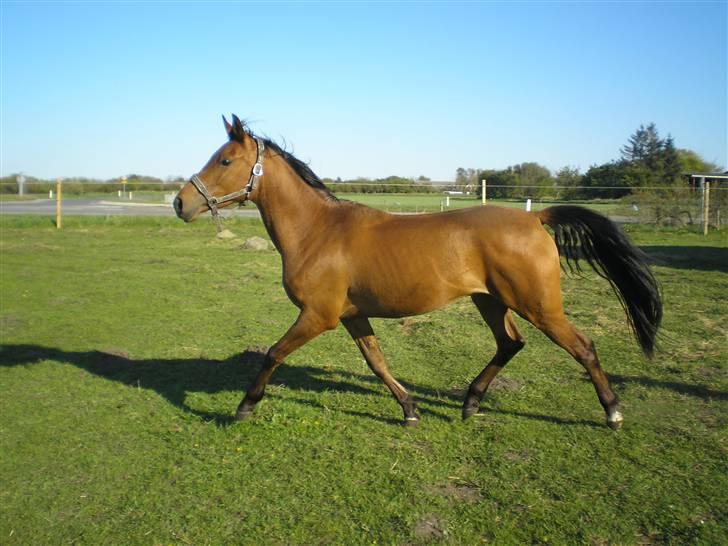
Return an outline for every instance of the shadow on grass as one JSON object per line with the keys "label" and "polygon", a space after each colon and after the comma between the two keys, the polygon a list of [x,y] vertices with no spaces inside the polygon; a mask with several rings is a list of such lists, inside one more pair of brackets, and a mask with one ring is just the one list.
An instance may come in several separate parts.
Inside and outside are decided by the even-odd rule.
{"label": "shadow on grass", "polygon": [[[0,345],[0,365],[7,367],[34,364],[47,360],[71,364],[97,376],[129,386],[152,389],[178,408],[221,426],[234,424],[233,407],[228,414],[201,411],[187,405],[185,401],[190,392],[213,393],[240,389],[241,393],[253,380],[265,354],[265,349],[252,348],[225,360],[199,359],[156,359],[134,360],[124,353],[97,351],[75,352],[40,346],[19,344],[15,345]],[[334,391],[381,397],[382,403],[392,404],[392,418],[356,410],[336,409],[350,415],[371,419],[388,424],[401,424],[402,420],[395,418],[399,411],[385,386],[374,376],[300,365],[288,365],[284,363],[275,373],[273,385],[284,384],[289,391],[316,392]],[[460,393],[436,390],[431,388],[402,382],[421,403],[420,411],[423,416],[447,422],[459,421],[462,401]],[[602,423],[589,420],[565,419],[555,416],[490,407],[486,399],[483,412],[507,415],[555,424],[602,427]],[[676,391],[713,397],[726,395],[690,385],[671,384]],[[312,400],[294,396],[286,396],[292,402],[324,409],[324,405]],[[613,378],[616,382],[642,378],[617,377]],[[671,385],[655,382],[655,386],[663,387]]]}
{"label": "shadow on grass", "polygon": [[622,385],[623,384],[638,384],[650,388],[668,389],[677,393],[692,396],[706,400],[728,400],[728,392],[716,390],[702,385],[660,380],[642,376],[630,376],[610,374],[609,378],[612,384]]}
{"label": "shadow on grass", "polygon": [[652,260],[655,265],[679,269],[689,269],[703,271],[709,271],[728,272],[728,248],[724,247],[696,246],[639,246]]}

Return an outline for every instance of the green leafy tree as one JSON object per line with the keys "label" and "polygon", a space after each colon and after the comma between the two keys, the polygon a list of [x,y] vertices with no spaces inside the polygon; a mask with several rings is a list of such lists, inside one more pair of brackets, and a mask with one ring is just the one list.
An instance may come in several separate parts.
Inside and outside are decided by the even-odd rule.
{"label": "green leafy tree", "polygon": [[580,184],[584,187],[578,192],[578,197],[587,199],[594,198],[618,198],[630,194],[630,178],[627,174],[629,164],[625,162],[612,162],[598,166],[593,166],[585,173]]}
{"label": "green leafy tree", "polygon": [[546,167],[534,162],[526,162],[511,167],[517,178],[517,183],[521,188],[518,197],[537,197],[542,196],[550,190],[554,182],[550,172]]}
{"label": "green leafy tree", "polygon": [[705,160],[695,151],[687,149],[677,149],[676,151],[681,167],[682,172],[704,173],[717,172],[720,170],[719,166]]}
{"label": "green leafy tree", "polygon": [[578,168],[566,166],[557,171],[554,179],[557,186],[559,186],[559,193],[562,198],[569,199],[578,198],[579,186],[581,185],[583,176]]}
{"label": "green leafy tree", "polygon": [[473,185],[477,184],[478,178],[478,172],[476,169],[459,167],[456,171],[455,184],[464,186],[467,185]]}

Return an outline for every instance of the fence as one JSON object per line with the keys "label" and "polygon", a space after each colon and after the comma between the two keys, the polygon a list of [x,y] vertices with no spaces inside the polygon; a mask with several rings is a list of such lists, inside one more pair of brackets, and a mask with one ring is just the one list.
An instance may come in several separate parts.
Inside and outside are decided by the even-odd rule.
{"label": "fence", "polygon": [[[708,224],[719,228],[728,222],[728,185],[706,185],[703,189],[687,186],[626,188],[614,186],[522,186],[486,185],[486,203],[504,206],[525,208],[528,201],[533,211],[557,204],[580,204],[599,211],[620,222],[643,223],[678,226],[689,225],[703,225],[707,220]],[[357,201],[393,212],[428,212],[475,206],[481,203],[481,191],[473,186],[443,185],[417,186],[414,191],[412,185],[343,183],[328,185],[337,197]]]}
{"label": "fence", "polygon": [[[71,179],[63,179],[63,192],[67,195],[92,195],[96,194],[109,195],[118,195],[118,192],[176,192],[183,186],[179,182],[157,183],[129,181],[125,183],[117,182],[112,183],[94,182],[84,182]],[[49,191],[55,191],[56,181],[26,181],[23,185],[23,194],[31,196],[49,195]],[[1,182],[0,187],[0,195],[19,195],[19,187],[17,182]]]}
{"label": "fence", "polygon": [[[530,199],[532,210],[538,210],[555,204],[580,204],[601,212],[619,222],[642,223],[678,226],[707,224],[719,228],[728,222],[728,184],[714,184],[701,187],[686,186],[626,188],[613,186],[520,186],[486,185],[486,203],[503,206],[525,208],[526,201]],[[356,201],[392,212],[431,212],[480,205],[482,189],[471,185],[435,184],[329,183],[328,187],[339,198]],[[165,195],[177,192],[181,186],[180,182],[168,183],[129,182],[125,183],[94,183],[74,181],[63,181],[63,197],[87,197],[117,198],[121,193],[127,201],[131,192],[136,200],[163,203]],[[55,188],[55,182],[25,182],[24,193],[29,197],[48,197]],[[18,194],[18,183],[9,182],[0,184],[0,195]]]}

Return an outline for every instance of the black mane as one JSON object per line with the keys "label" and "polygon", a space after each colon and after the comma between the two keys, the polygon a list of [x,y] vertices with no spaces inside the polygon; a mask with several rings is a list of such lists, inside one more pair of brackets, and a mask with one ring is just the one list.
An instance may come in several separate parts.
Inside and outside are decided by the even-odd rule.
{"label": "black mane", "polygon": [[308,165],[289,152],[280,147],[276,142],[266,138],[262,138],[267,148],[277,155],[283,158],[291,167],[300,178],[308,185],[317,190],[324,192],[329,199],[338,200],[329,189],[311,169]]}
{"label": "black mane", "polygon": [[[321,192],[330,200],[339,201],[334,195],[323,183],[307,164],[297,158],[270,139],[261,137],[266,147],[286,161],[300,178],[308,185]],[[230,126],[223,115],[228,132],[229,138],[238,142],[243,143],[246,137],[256,137],[248,127],[246,122],[240,120],[234,113],[232,116],[233,122]]]}

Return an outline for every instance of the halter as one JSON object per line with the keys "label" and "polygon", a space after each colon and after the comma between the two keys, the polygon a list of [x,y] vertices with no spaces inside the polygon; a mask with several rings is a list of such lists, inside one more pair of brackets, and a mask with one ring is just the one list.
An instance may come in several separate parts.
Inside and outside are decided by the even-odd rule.
{"label": "halter", "polygon": [[217,228],[218,233],[222,231],[222,226],[218,209],[218,205],[236,200],[242,196],[241,206],[249,200],[250,195],[254,189],[255,184],[263,175],[263,167],[262,162],[265,149],[265,145],[263,140],[256,136],[254,137],[257,148],[257,154],[256,161],[252,168],[250,177],[246,186],[242,189],[225,195],[221,197],[215,197],[209,192],[201,178],[196,173],[191,177],[190,181],[198,191],[205,199]]}

